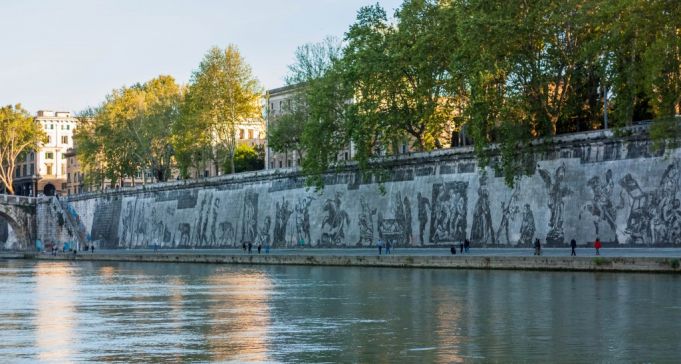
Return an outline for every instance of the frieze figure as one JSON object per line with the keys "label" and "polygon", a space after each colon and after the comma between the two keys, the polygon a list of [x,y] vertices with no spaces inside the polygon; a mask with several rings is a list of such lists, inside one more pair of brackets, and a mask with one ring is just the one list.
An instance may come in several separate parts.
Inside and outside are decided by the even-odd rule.
{"label": "frieze figure", "polygon": [[421,192],[418,192],[417,195],[418,211],[419,229],[419,237],[421,245],[424,245],[425,242],[424,237],[424,232],[428,222],[428,210],[431,208],[430,203],[428,198],[422,196]]}
{"label": "frieze figure", "polygon": [[480,180],[480,185],[478,189],[478,200],[476,204],[473,217],[473,221],[471,229],[471,242],[495,243],[494,231],[492,224],[491,213],[489,205],[489,197],[486,185],[486,177],[484,174]]}
{"label": "frieze figure", "polygon": [[358,223],[359,227],[359,239],[356,245],[360,246],[367,245],[371,245],[374,241],[374,231],[373,226],[374,222],[373,217],[376,214],[377,210],[376,208],[370,208],[365,198],[362,195],[360,198],[360,203],[361,211],[359,217]]}
{"label": "frieze figure", "polygon": [[546,238],[547,244],[558,245],[564,242],[563,218],[564,210],[564,198],[573,193],[566,185],[564,181],[566,167],[564,163],[556,169],[553,180],[548,171],[542,168],[538,168],[539,173],[544,182],[549,194],[549,201],[548,205],[550,212],[549,231]]}
{"label": "frieze figure", "polygon": [[529,246],[533,243],[535,235],[535,224],[533,214],[529,204],[525,204],[522,219],[520,230],[520,239],[519,244]]}
{"label": "frieze figure", "polygon": [[322,237],[321,242],[325,245],[333,245],[335,246],[347,244],[345,241],[345,225],[350,223],[349,215],[341,207],[341,198],[342,194],[337,192],[335,198],[326,200],[323,206],[323,210],[326,216],[323,219],[321,228],[322,230]]}

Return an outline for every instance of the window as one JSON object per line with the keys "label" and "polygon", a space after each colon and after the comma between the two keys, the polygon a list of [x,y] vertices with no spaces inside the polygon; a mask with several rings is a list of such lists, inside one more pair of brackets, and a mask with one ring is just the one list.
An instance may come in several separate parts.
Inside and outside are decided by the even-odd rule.
{"label": "window", "polygon": [[30,160],[33,161],[35,157],[34,152],[31,152],[30,155]]}
{"label": "window", "polygon": [[282,168],[283,164],[282,161],[279,161],[279,168]]}
{"label": "window", "polygon": [[67,182],[70,182],[71,180],[71,174],[69,173],[67,173]]}
{"label": "window", "polygon": [[46,175],[52,175],[52,164],[46,164]]}
{"label": "window", "polygon": [[25,177],[27,175],[27,171],[28,165],[24,164],[23,167],[23,172],[22,172]]}
{"label": "window", "polygon": [[52,144],[52,140],[51,136],[48,136],[48,144]]}
{"label": "window", "polygon": [[204,177],[209,177],[209,172],[208,170],[204,170]]}
{"label": "window", "polygon": [[270,110],[273,111],[274,111],[274,105],[273,101],[270,105]]}
{"label": "window", "polygon": [[348,152],[345,152],[344,155],[345,160],[349,160],[349,157]]}
{"label": "window", "polygon": [[66,168],[65,164],[62,163],[61,166],[61,173],[62,175],[66,174]]}
{"label": "window", "polygon": [[274,161],[270,162],[270,168],[272,168],[273,170],[274,166],[274,162],[272,162]]}
{"label": "window", "polygon": [[67,124],[66,126],[66,130],[70,130],[70,124]]}
{"label": "window", "polygon": [[52,159],[54,158],[54,154],[51,152],[46,152],[45,155],[45,159]]}
{"label": "window", "polygon": [[50,129],[53,130],[54,130],[54,124],[50,124]]}
{"label": "window", "polygon": [[248,138],[250,139],[254,139],[254,131],[251,129],[249,129],[248,132]]}
{"label": "window", "polygon": [[32,162],[32,164],[30,164],[30,175],[35,175],[35,166]]}
{"label": "window", "polygon": [[15,171],[15,177],[17,177],[17,178],[21,176],[21,172],[20,168],[17,168]]}
{"label": "window", "polygon": [[68,136],[62,136],[62,144],[68,144]]}
{"label": "window", "polygon": [[292,166],[292,162],[289,158],[289,160],[287,160],[287,167],[291,168],[290,167]]}
{"label": "window", "polygon": [[245,135],[245,133],[244,129],[240,129],[240,134],[239,139],[244,139]]}

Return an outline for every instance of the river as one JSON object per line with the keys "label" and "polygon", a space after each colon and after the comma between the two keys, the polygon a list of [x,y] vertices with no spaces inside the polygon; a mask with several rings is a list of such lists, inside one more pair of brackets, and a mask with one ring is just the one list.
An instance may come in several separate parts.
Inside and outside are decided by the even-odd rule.
{"label": "river", "polygon": [[564,362],[629,361],[674,362],[681,356],[681,275],[550,272],[450,270],[343,267],[202,265],[196,264],[64,262],[0,260],[0,357],[5,362],[139,361],[304,362],[439,362],[488,361],[507,362],[551,360]]}

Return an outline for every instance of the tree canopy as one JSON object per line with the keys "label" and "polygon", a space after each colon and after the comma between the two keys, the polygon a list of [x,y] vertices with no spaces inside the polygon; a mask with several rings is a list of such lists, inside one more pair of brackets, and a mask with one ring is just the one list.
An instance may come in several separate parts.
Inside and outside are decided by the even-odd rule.
{"label": "tree canopy", "polygon": [[27,111],[19,104],[0,107],[0,181],[8,193],[14,194],[13,183],[17,161],[24,158],[27,153],[33,150],[36,150],[40,143],[45,141],[47,137],[45,133],[41,127]]}

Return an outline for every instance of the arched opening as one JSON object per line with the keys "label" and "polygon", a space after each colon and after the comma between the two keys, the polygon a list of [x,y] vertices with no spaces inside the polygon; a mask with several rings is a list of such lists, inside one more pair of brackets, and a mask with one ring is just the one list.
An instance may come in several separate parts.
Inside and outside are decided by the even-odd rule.
{"label": "arched opening", "polygon": [[56,192],[56,189],[54,185],[50,183],[49,183],[44,186],[44,190],[43,191],[45,196],[54,196]]}
{"label": "arched opening", "polygon": [[0,211],[0,250],[28,250],[31,248],[31,244],[25,230],[21,228],[21,227],[16,221],[1,210]]}

